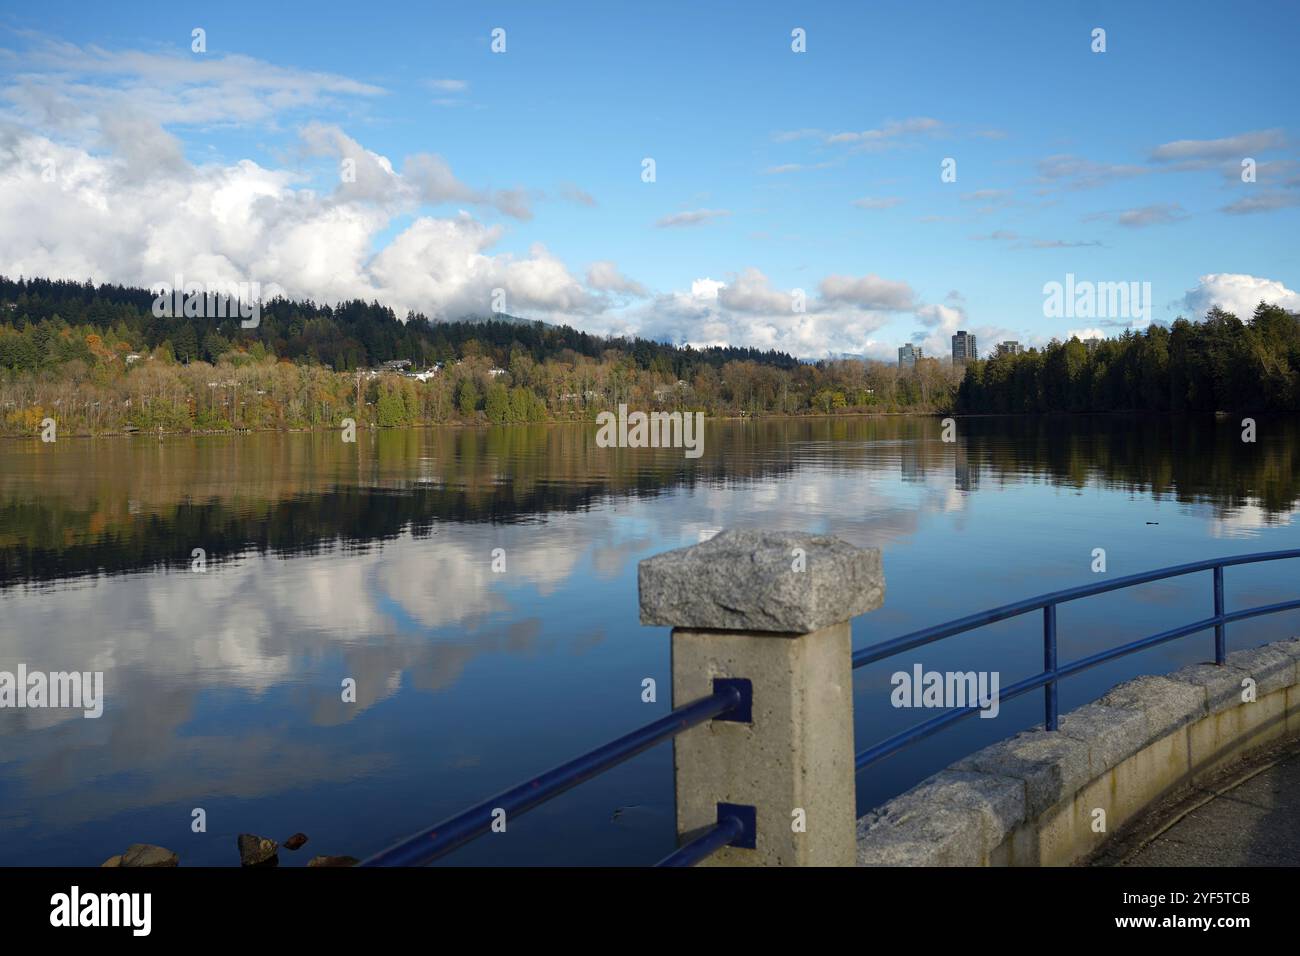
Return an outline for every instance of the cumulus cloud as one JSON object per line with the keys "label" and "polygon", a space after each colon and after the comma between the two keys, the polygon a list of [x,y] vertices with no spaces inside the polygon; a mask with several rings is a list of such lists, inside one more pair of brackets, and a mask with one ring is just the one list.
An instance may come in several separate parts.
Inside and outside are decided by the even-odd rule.
{"label": "cumulus cloud", "polygon": [[1215,305],[1244,319],[1249,319],[1261,301],[1293,311],[1300,311],[1300,294],[1288,288],[1280,281],[1243,274],[1220,273],[1200,276],[1196,287],[1187,292],[1183,301],[1184,305],[1197,319]]}
{"label": "cumulus cloud", "polygon": [[591,264],[587,271],[586,284],[593,289],[626,294],[640,297],[647,294],[644,286],[621,273],[613,261],[598,261]]}
{"label": "cumulus cloud", "polygon": [[158,176],[183,175],[187,167],[180,142],[149,117],[127,110],[107,112],[99,118],[101,141],[106,148],[122,157],[125,163],[120,171],[140,181]]}
{"label": "cumulus cloud", "polygon": [[[409,184],[402,181],[387,158],[366,149],[336,126],[314,122],[306,125],[300,132],[301,149],[304,156],[329,156],[339,159],[339,194],[349,199],[382,202],[400,200]],[[344,175],[344,163],[347,163],[347,176]]]}
{"label": "cumulus cloud", "polygon": [[529,193],[519,188],[490,191],[471,188],[459,180],[453,173],[449,164],[441,156],[430,154],[418,154],[407,159],[403,168],[403,176],[415,191],[421,201],[435,205],[448,202],[460,202],[478,205],[490,205],[506,215],[525,221],[532,218]]}
{"label": "cumulus cloud", "polygon": [[[39,41],[9,60],[29,71],[0,91],[0,221],[23,226],[0,230],[0,273],[152,285],[159,282],[258,283],[264,292],[333,303],[357,297],[446,320],[488,313],[500,289],[508,312],[601,332],[633,333],[696,345],[731,344],[780,349],[802,357],[861,353],[879,345],[871,336],[899,314],[923,307],[908,282],[867,274],[809,278],[807,291],[777,288],[763,271],[750,267],[720,279],[698,277],[684,290],[655,294],[608,259],[594,261],[578,276],[543,243],[501,250],[508,228],[480,218],[491,211],[528,223],[539,192],[520,186],[500,190],[462,179],[447,158],[432,151],[390,159],[331,122],[293,115],[340,98],[379,96],[385,91],[335,75],[291,70],[237,56],[118,53]],[[198,123],[260,125],[276,133],[296,128],[299,138],[271,162],[248,159],[193,161],[169,125]],[[939,130],[937,122],[921,119],[858,134],[855,142],[888,141]],[[732,215],[728,209],[692,209],[665,215],[656,224],[662,228],[697,226]],[[584,206],[596,201],[573,184],[561,184],[559,196]],[[432,80],[425,84],[449,95],[465,92],[464,81]],[[888,208],[897,198],[860,199],[861,208]]]}
{"label": "cumulus cloud", "polygon": [[735,278],[731,284],[719,287],[716,300],[724,307],[736,312],[755,314],[787,312],[792,311],[792,293],[772,289],[768,277],[756,268],[749,268]]}
{"label": "cumulus cloud", "polygon": [[[525,256],[491,253],[502,232],[463,212],[447,218],[419,216],[376,254],[372,248],[375,237],[390,225],[403,199],[475,201],[481,195],[460,183],[437,157],[421,157],[414,164],[415,176],[398,177],[390,163],[330,127],[314,127],[306,135],[306,146],[356,159],[357,179],[324,196],[297,184],[294,174],[267,169],[246,159],[232,165],[185,166],[169,176],[133,177],[132,156],[96,155],[31,134],[0,136],[0,219],[28,223],[27,229],[0,231],[0,273],[98,279],[149,285],[178,275],[201,282],[258,282],[296,296],[327,302],[356,297],[385,301],[401,314],[410,309],[448,318],[488,312],[494,287],[506,290],[508,309],[535,309],[544,317],[580,314],[601,304],[543,245],[534,244]],[[45,168],[57,170],[53,183],[42,178]],[[508,208],[510,203],[497,195],[492,203]]]}
{"label": "cumulus cloud", "polygon": [[1065,334],[1066,341],[1076,337],[1082,341],[1086,341],[1090,339],[1102,339],[1106,338],[1106,334],[1102,329],[1093,327],[1081,328],[1068,330]]}
{"label": "cumulus cloud", "polygon": [[659,295],[636,312],[635,318],[643,333],[674,342],[699,347],[729,344],[781,350],[803,359],[883,351],[872,335],[885,326],[898,311],[915,308],[915,296],[908,284],[871,275],[860,277],[830,276],[821,282],[817,291],[775,288],[767,275],[752,266],[724,281],[706,277],[695,280],[689,290]]}
{"label": "cumulus cloud", "polygon": [[861,277],[829,275],[820,282],[821,295],[829,302],[851,304],[864,308],[889,311],[900,311],[912,309],[915,304],[915,294],[907,282],[887,280],[871,273]]}
{"label": "cumulus cloud", "polygon": [[[698,278],[688,290],[654,295],[608,260],[593,261],[581,279],[543,244],[533,243],[524,254],[497,251],[505,227],[483,222],[464,209],[452,215],[417,215],[376,251],[374,242],[417,203],[478,201],[486,194],[455,177],[446,161],[429,153],[408,159],[399,172],[391,161],[329,125],[312,125],[303,131],[304,152],[354,160],[357,178],[325,193],[309,188],[299,173],[267,168],[248,160],[230,164],[182,165],[172,174],[141,180],[121,176],[133,160],[54,143],[45,137],[11,131],[0,135],[0,219],[28,224],[24,230],[0,230],[0,273],[68,277],[151,285],[179,274],[194,282],[259,282],[264,289],[323,302],[362,298],[444,319],[488,313],[496,288],[505,290],[507,311],[602,332],[629,332],[697,345],[731,344],[780,349],[804,357],[861,352],[892,315],[917,307],[917,297],[908,282],[873,275],[828,275],[804,294],[805,311],[796,311],[793,289],[777,289],[762,271],[750,267],[726,279]],[[47,162],[59,171],[52,183],[42,178]],[[621,297],[643,300],[630,306]]]}
{"label": "cumulus cloud", "polygon": [[490,311],[494,288],[506,290],[506,312],[540,313],[549,316],[583,313],[598,305],[592,296],[542,244],[534,244],[525,258],[488,254],[500,235],[500,229],[487,227],[464,213],[452,220],[423,217],[414,222],[373,258],[364,272],[379,298],[408,308],[415,302],[429,303],[437,317],[455,318],[464,315],[484,315]]}
{"label": "cumulus cloud", "polygon": [[949,354],[951,349],[951,336],[960,328],[968,328],[967,314],[963,305],[954,301],[952,305],[932,304],[919,307],[916,311],[916,318],[921,327],[912,338],[915,343],[921,345],[925,353],[933,358]]}

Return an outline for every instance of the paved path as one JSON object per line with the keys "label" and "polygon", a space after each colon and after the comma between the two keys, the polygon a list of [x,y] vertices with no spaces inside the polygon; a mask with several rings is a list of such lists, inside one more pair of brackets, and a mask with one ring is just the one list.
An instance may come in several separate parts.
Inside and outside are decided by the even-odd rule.
{"label": "paved path", "polygon": [[1207,783],[1154,810],[1141,825],[1094,864],[1157,867],[1300,866],[1300,751],[1293,742],[1284,748],[1275,748],[1238,765]]}

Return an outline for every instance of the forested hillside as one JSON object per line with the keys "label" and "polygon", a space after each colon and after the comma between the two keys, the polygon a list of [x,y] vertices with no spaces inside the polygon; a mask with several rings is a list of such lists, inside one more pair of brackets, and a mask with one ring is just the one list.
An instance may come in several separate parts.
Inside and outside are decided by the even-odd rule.
{"label": "forested hillside", "polygon": [[[380,303],[349,302],[334,306],[277,299],[263,304],[257,328],[243,329],[238,318],[155,317],[153,292],[126,287],[39,279],[0,281],[0,425],[7,434],[32,434],[42,418],[53,416],[65,432],[98,433],[133,428],[162,430],[329,427],[347,417],[378,426],[484,420],[496,423],[583,418],[622,402],[649,408],[697,409],[713,415],[947,408],[957,380],[951,370],[930,359],[902,376],[892,365],[846,361],[805,364],[786,354],[740,347],[690,348],[635,338],[606,338],[566,327],[502,318],[442,323],[413,313],[402,320]],[[394,373],[362,374],[361,370],[407,358],[415,369],[443,366],[425,382]]]}
{"label": "forested hillside", "polygon": [[[1206,413],[1223,410],[1300,411],[1300,325],[1295,314],[1262,303],[1248,322],[1214,308],[1201,323],[1183,320],[1106,340],[1060,342],[955,368],[930,357],[903,371],[891,363],[851,360],[806,363],[783,353],[736,347],[696,349],[635,338],[604,338],[563,326],[499,318],[441,323],[413,313],[402,320],[381,303],[348,302],[335,306],[276,299],[262,305],[259,326],[244,330],[236,318],[155,317],[150,290],[42,279],[0,279],[0,433],[30,436],[48,416],[66,433],[102,433],[133,429],[170,431],[333,427],[346,418],[381,427],[444,422],[518,422],[588,418],[623,401],[635,407],[698,410],[714,416],[889,411],[993,413],[1132,411]],[[423,381],[392,372],[365,371],[402,358],[416,370],[440,366]]]}
{"label": "forested hillside", "polygon": [[1153,412],[1300,411],[1300,326],[1294,313],[1261,303],[1249,322],[1214,307],[1200,323],[1180,318],[1169,327],[1154,325],[1141,332],[1130,331],[1115,339],[1050,343],[1046,348],[969,364],[957,393],[957,408],[969,412],[1148,411]]}

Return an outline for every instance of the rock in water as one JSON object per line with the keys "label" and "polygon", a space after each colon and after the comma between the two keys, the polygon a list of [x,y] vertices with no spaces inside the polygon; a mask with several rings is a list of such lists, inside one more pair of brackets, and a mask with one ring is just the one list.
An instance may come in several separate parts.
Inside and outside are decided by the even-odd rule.
{"label": "rock in water", "polygon": [[145,844],[133,844],[122,854],[118,866],[123,867],[174,867],[178,865],[178,857],[175,853],[160,846]]}
{"label": "rock in water", "polygon": [[122,855],[116,855],[111,857],[102,864],[101,863],[101,868],[116,868],[121,866]]}
{"label": "rock in water", "polygon": [[241,865],[245,867],[272,866],[278,865],[277,846],[276,841],[264,838],[251,834],[240,834],[237,839]]}
{"label": "rock in water", "polygon": [[357,865],[360,861],[356,858],[349,856],[329,856],[321,855],[312,858],[307,865],[309,867],[348,867]]}
{"label": "rock in water", "polygon": [[309,840],[306,834],[299,832],[293,835],[284,841],[283,846],[288,850],[296,850],[302,847]]}

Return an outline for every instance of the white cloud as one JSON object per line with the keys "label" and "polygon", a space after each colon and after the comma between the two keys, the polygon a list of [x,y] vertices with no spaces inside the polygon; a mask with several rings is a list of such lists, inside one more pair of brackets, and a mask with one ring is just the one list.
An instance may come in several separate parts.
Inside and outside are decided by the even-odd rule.
{"label": "white cloud", "polygon": [[704,224],[717,219],[731,216],[730,210],[699,209],[671,214],[663,217],[656,221],[655,225],[660,228],[671,227],[680,227]]}
{"label": "white cloud", "polygon": [[153,119],[158,125],[183,124],[253,123],[268,121],[286,112],[321,107],[343,98],[380,96],[384,89],[335,74],[287,67],[239,54],[224,55],[216,51],[200,55],[167,52],[117,51],[37,37],[29,48],[10,53],[7,63],[20,80],[0,95],[12,105],[4,112],[11,121],[73,132],[97,126],[95,117],[111,115],[127,110]]}
{"label": "white cloud", "polygon": [[1152,172],[1152,168],[1138,165],[1102,163],[1071,155],[1056,154],[1039,161],[1037,165],[1040,182],[1062,182],[1072,189],[1094,188],[1115,180],[1145,175]]}
{"label": "white cloud", "polygon": [[925,134],[934,134],[944,129],[944,124],[939,120],[928,117],[915,117],[900,121],[888,121],[882,127],[859,131],[840,132],[828,135],[825,139],[826,144],[849,144],[860,150],[878,150],[897,147],[910,136]]}
{"label": "white cloud", "polygon": [[958,328],[968,328],[967,314],[960,304],[950,305],[932,304],[919,307],[916,311],[916,317],[919,324],[930,331],[921,338],[914,338],[922,347],[927,356],[938,358],[951,354],[951,336]]}
{"label": "white cloud", "polygon": [[815,358],[845,354],[888,355],[893,348],[876,340],[873,335],[889,323],[894,313],[917,307],[909,284],[869,275],[864,277],[829,276],[820,283],[818,290],[804,290],[803,311],[796,311],[794,289],[777,289],[761,270],[750,267],[725,281],[705,277],[695,280],[688,291],[659,295],[632,315],[643,333],[670,341],[700,347],[729,344],[784,351],[801,358]]}
{"label": "white cloud", "polygon": [[1279,306],[1292,311],[1300,311],[1300,294],[1286,287],[1280,281],[1243,274],[1221,274],[1206,274],[1199,278],[1197,286],[1186,293],[1183,301],[1185,307],[1193,313],[1193,317],[1200,318],[1212,307],[1217,306],[1246,320],[1251,317],[1260,301]]}
{"label": "white cloud", "polygon": [[1294,192],[1269,191],[1247,196],[1237,200],[1222,208],[1223,212],[1235,215],[1268,212],[1300,205],[1300,193]]}
{"label": "white cloud", "polygon": [[585,312],[598,305],[593,297],[542,244],[534,244],[525,258],[517,259],[508,255],[489,255],[487,251],[500,237],[500,229],[488,228],[464,213],[454,219],[419,218],[374,257],[365,273],[381,301],[390,302],[401,311],[423,302],[438,317],[453,318],[468,314],[483,315],[490,311],[494,288],[506,290],[506,311],[514,314],[562,316]]}
{"label": "white cloud", "polygon": [[823,279],[820,284],[821,294],[827,301],[857,305],[864,308],[893,311],[909,310],[914,307],[915,297],[911,288],[906,282],[887,280],[873,274],[860,277],[831,275]]}
{"label": "white cloud", "polygon": [[792,293],[772,289],[768,278],[757,268],[749,268],[736,277],[730,285],[722,286],[717,290],[717,299],[720,305],[735,312],[758,314],[788,312],[792,310]]}
{"label": "white cloud", "polygon": [[1246,158],[1262,151],[1285,147],[1286,139],[1281,129],[1268,129],[1248,132],[1234,136],[1210,140],[1181,140],[1163,144],[1152,151],[1151,159],[1156,162],[1237,159]]}
{"label": "white cloud", "polygon": [[594,289],[627,294],[640,297],[647,294],[644,286],[621,273],[614,262],[605,260],[592,263],[588,268],[586,280],[588,286]]}
{"label": "white cloud", "polygon": [[446,160],[435,154],[418,154],[408,158],[403,167],[403,176],[415,190],[421,201],[434,205],[449,202],[461,202],[478,205],[490,205],[506,215],[526,221],[532,218],[529,193],[521,188],[490,191],[471,188],[456,178]]}
{"label": "white cloud", "polygon": [[[870,274],[809,277],[805,310],[795,311],[793,289],[777,289],[758,268],[745,268],[723,280],[699,277],[685,290],[654,294],[607,259],[596,260],[578,277],[546,246],[535,241],[525,252],[498,250],[508,231],[465,210],[491,210],[529,222],[537,192],[523,187],[495,189],[464,181],[446,158],[431,151],[392,159],[367,147],[334,123],[314,119],[299,127],[298,149],[286,151],[285,167],[246,159],[191,162],[170,125],[254,124],[279,133],[289,115],[345,98],[379,96],[385,91],[344,77],[282,68],[246,57],[108,51],[40,41],[8,61],[28,71],[0,93],[0,221],[24,226],[0,230],[0,273],[96,280],[148,286],[180,276],[191,282],[259,282],[264,292],[328,303],[357,298],[384,302],[400,315],[413,310],[441,319],[488,313],[496,288],[505,290],[507,312],[599,331],[639,334],[702,345],[723,343],[780,349],[806,358],[882,347],[873,337],[894,315],[920,307],[910,284]],[[853,135],[853,142],[869,144],[936,132],[942,124],[921,117]],[[730,209],[697,208],[662,216],[660,228],[695,226],[731,216]],[[596,201],[573,184],[561,184],[559,196],[592,207]],[[427,86],[454,95],[467,91],[465,80],[430,80]],[[888,208],[899,198],[862,198],[862,208]],[[325,166],[324,188],[313,178]]]}
{"label": "white cloud", "polygon": [[[358,180],[325,197],[296,184],[294,176],[246,160],[232,165],[186,166],[142,180],[130,174],[134,157],[98,156],[33,135],[0,136],[0,219],[28,227],[0,231],[0,273],[83,278],[149,285],[181,274],[194,281],[253,282],[321,302],[357,297],[384,301],[402,314],[410,308],[445,318],[488,312],[492,288],[505,288],[508,308],[536,309],[542,318],[584,312],[601,304],[540,244],[523,256],[490,254],[501,233],[464,213],[448,218],[419,217],[372,256],[373,238],[390,225],[399,203],[416,191],[424,199],[455,196],[463,187],[435,157],[424,160],[430,175],[415,184],[396,175],[389,162],[329,127],[313,127],[306,137],[308,148],[330,149],[357,158]],[[47,159],[57,172],[54,183],[42,180]]]}
{"label": "white cloud", "polygon": [[1165,204],[1156,204],[1134,209],[1126,210],[1117,215],[1116,220],[1120,225],[1137,228],[1158,224],[1169,224],[1188,217],[1179,203],[1167,203]]}
{"label": "white cloud", "polygon": [[1107,336],[1103,330],[1095,327],[1086,327],[1088,328],[1070,329],[1065,334],[1065,342],[1076,337],[1081,341],[1085,341],[1091,339],[1105,339]]}
{"label": "white cloud", "polygon": [[1171,224],[1186,219],[1188,215],[1179,203],[1159,203],[1126,210],[1094,213],[1084,217],[1084,221],[1112,221],[1120,225],[1131,228],[1141,228],[1153,225]]}

